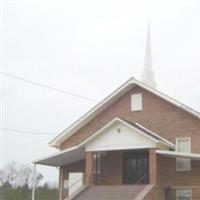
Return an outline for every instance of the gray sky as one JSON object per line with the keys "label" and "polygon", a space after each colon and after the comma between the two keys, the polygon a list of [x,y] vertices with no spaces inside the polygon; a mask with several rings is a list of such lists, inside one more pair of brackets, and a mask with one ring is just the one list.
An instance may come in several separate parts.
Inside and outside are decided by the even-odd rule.
{"label": "gray sky", "polygon": [[[153,65],[156,73],[156,77],[159,90],[177,99],[196,110],[200,110],[200,12],[200,1],[196,0],[107,0],[56,0],[2,0],[4,12],[3,25],[3,63],[1,70],[12,74],[95,99],[100,100],[125,81],[132,76],[140,78],[144,60],[144,49],[146,37],[147,21],[151,19],[151,33],[153,60]],[[2,119],[1,127],[7,128],[58,134],[96,103],[64,94],[1,75],[3,82],[3,88],[1,98],[3,102]],[[33,160],[52,153],[55,149],[48,147],[48,142],[53,136],[38,136],[2,131],[3,139],[3,159],[3,165],[10,161],[14,160],[20,163],[29,163]],[[46,176],[46,180],[56,180],[56,169],[40,167],[39,170]]]}

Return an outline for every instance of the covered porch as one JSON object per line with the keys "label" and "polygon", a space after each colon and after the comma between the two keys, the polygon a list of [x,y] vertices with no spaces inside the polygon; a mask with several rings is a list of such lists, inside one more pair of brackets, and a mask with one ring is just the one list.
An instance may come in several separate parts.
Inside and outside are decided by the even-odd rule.
{"label": "covered porch", "polygon": [[125,185],[136,184],[134,185],[143,184],[148,184],[153,181],[151,180],[149,175],[153,173],[150,170],[150,158],[152,161],[152,154],[153,149],[136,149],[132,150],[125,150],[113,151],[97,152],[93,152],[92,181],[91,183],[97,185]]}
{"label": "covered porch", "polygon": [[[155,147],[150,149],[136,149],[108,151],[86,152],[82,149],[73,149],[63,152],[58,153],[53,156],[44,158],[34,162],[34,165],[46,165],[50,166],[59,167],[59,200],[70,199],[76,193],[89,186],[94,185],[139,185],[156,184],[157,176],[156,161],[157,163],[156,155],[156,151]],[[35,195],[33,193],[33,200]]]}
{"label": "covered porch", "polygon": [[168,150],[174,148],[174,145],[168,141],[138,124],[128,122],[119,118],[115,118],[87,139],[77,146],[62,151],[56,154],[34,161],[35,164],[54,166],[59,167],[60,174],[59,177],[59,198],[60,200],[72,198],[74,194],[75,194],[86,187],[93,185],[148,185],[146,184],[156,185],[157,177],[157,160],[156,149]]}

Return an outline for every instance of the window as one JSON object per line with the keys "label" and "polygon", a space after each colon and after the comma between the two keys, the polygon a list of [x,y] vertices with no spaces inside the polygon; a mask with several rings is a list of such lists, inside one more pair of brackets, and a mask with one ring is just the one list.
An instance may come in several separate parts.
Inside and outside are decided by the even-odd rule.
{"label": "window", "polygon": [[142,110],[142,94],[135,94],[131,95],[131,111],[138,111]]}
{"label": "window", "polygon": [[191,151],[190,142],[190,138],[177,138],[176,141],[176,151],[179,152],[186,153],[190,153]]}
{"label": "window", "polygon": [[93,156],[93,174],[100,174],[101,172],[101,154],[99,153],[94,153]]}
{"label": "window", "polygon": [[[177,152],[186,153],[190,153],[191,151],[191,145],[190,138],[177,138],[176,141],[176,150]],[[191,160],[187,158],[177,158],[176,161],[176,167],[177,171],[190,171],[191,169]]]}
{"label": "window", "polygon": [[177,196],[176,200],[192,200],[192,190],[190,189],[178,189],[176,192],[176,196]]}

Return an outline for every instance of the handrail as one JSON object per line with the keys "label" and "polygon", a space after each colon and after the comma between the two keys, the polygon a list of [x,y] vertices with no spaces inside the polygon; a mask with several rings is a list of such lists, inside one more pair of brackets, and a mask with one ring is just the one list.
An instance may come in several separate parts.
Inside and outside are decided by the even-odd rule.
{"label": "handrail", "polygon": [[144,180],[148,175],[148,173],[145,174],[141,177],[139,179],[136,183],[136,184],[140,184],[142,180]]}
{"label": "handrail", "polygon": [[83,180],[82,176],[81,178],[76,181],[70,185],[65,189],[69,189],[68,190],[71,188],[75,185]]}
{"label": "handrail", "polygon": [[97,178],[103,179],[104,182],[108,184],[111,182],[109,180],[108,182],[106,178],[110,176],[104,176],[106,175],[99,174]]}
{"label": "handrail", "polygon": [[69,200],[71,195],[69,195],[69,190],[75,186],[75,185],[83,180],[83,178],[81,178],[79,179],[71,184],[72,185],[68,185],[63,191],[64,191],[63,194],[64,195],[65,193],[67,198],[68,196]]}
{"label": "handrail", "polygon": [[[135,184],[139,184],[150,174],[147,173],[145,174],[137,180]],[[100,179],[103,179],[103,181],[109,184],[109,181],[106,180],[107,177],[109,177],[101,174],[98,176]]]}

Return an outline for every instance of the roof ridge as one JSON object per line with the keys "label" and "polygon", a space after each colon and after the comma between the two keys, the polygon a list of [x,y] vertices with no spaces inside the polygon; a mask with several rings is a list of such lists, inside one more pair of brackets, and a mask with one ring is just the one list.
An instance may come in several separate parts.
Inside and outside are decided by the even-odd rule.
{"label": "roof ridge", "polygon": [[119,117],[118,118],[124,121],[137,128],[139,128],[139,129],[149,133],[149,134],[155,138],[168,143],[172,145],[174,145],[173,143],[161,136],[160,135],[160,134],[154,132],[144,126],[137,122],[133,122],[123,118]]}
{"label": "roof ridge", "polygon": [[128,91],[134,86],[136,85],[144,89],[166,101],[183,110],[184,111],[197,118],[200,119],[200,112],[197,111],[167,95],[166,95],[158,90],[140,81],[133,77],[131,77],[119,87],[115,90],[109,95],[87,112],[81,117],[73,123],[66,129],[50,141],[50,145],[55,147],[59,147],[62,142],[72,135],[90,121],[97,115],[107,108],[108,107],[120,97]]}

